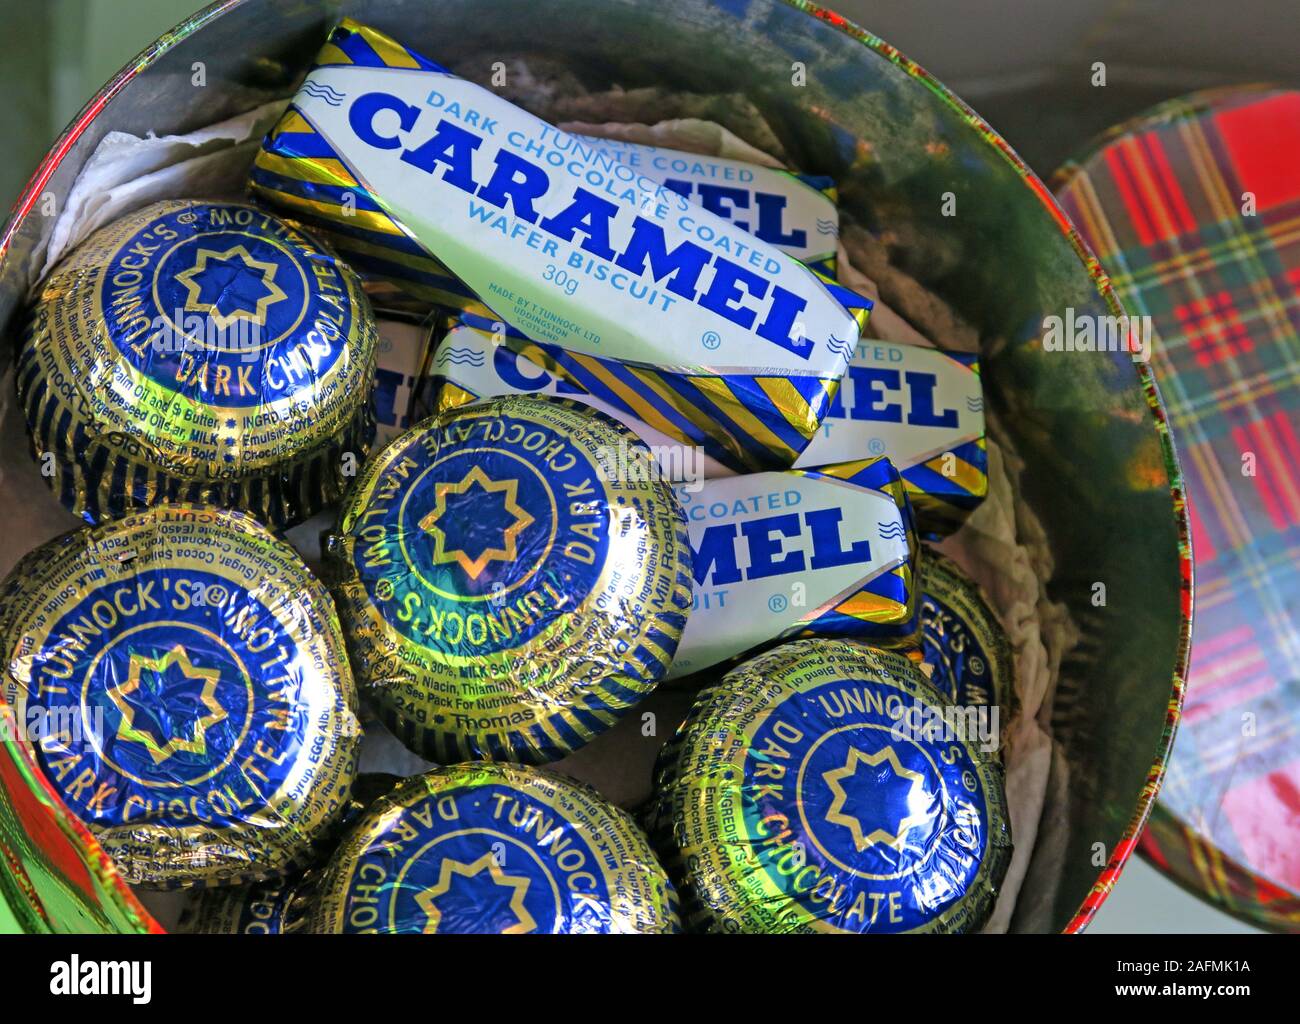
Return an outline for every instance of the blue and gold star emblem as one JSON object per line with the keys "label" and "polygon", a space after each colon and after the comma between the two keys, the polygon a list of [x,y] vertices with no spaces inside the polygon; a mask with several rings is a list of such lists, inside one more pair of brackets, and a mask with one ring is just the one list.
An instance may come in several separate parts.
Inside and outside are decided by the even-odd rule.
{"label": "blue and gold star emblem", "polygon": [[[218,670],[193,666],[185,649],[178,645],[159,658],[146,657],[137,653],[131,653],[126,680],[107,690],[107,695],[120,713],[116,734],[120,740],[144,744],[155,764],[160,764],[179,752],[203,756],[207,753],[206,730],[227,718],[227,713],[217,699],[216,692],[220,674]],[[144,692],[158,697],[177,696],[175,685],[178,680],[170,675],[175,670],[180,680],[198,684],[197,703],[201,712],[196,716],[189,708],[180,714],[156,713],[139,707],[127,697],[133,694],[140,695],[144,673],[152,673],[160,684],[154,689],[146,688]],[[190,735],[172,735],[172,726],[189,726]]]}
{"label": "blue and gold star emblem", "polygon": [[498,930],[503,934],[524,934],[535,930],[538,924],[523,903],[531,881],[527,877],[507,875],[491,851],[469,865],[447,858],[441,862],[439,878],[436,884],[420,893],[416,898],[417,904],[427,917],[424,934],[437,933],[445,913],[438,903],[442,900],[454,901],[459,905],[453,913],[461,921],[469,915],[481,920],[504,921],[507,913],[514,922]]}
{"label": "blue and gold star emblem", "polygon": [[226,330],[242,319],[260,326],[265,326],[269,307],[289,296],[273,281],[278,268],[274,263],[257,259],[242,245],[236,245],[222,252],[206,249],[198,249],[193,267],[176,275],[176,279],[186,290],[185,310],[207,315],[220,330]]}
{"label": "blue and gold star emblem", "polygon": [[437,483],[434,508],[420,520],[419,526],[432,537],[434,544],[433,563],[457,563],[471,579],[477,580],[491,562],[498,560],[510,562],[516,560],[518,535],[534,522],[534,517],[518,504],[518,480],[494,481],[475,465],[459,483]]}
{"label": "blue and gold star emblem", "polygon": [[[851,746],[844,766],[822,773],[833,798],[825,816],[827,822],[845,827],[851,832],[856,850],[861,853],[878,843],[902,851],[908,831],[930,821],[934,814],[931,796],[926,789],[926,776],[903,766],[892,746],[886,746],[874,754],[867,754]],[[870,769],[886,767],[894,778],[865,780],[860,784],[877,797],[887,795],[892,799],[879,799],[880,808],[897,807],[900,802],[907,810],[892,828],[879,827],[867,832],[860,817],[850,812],[851,797],[844,785],[852,781],[861,766]],[[895,796],[899,782],[907,784],[907,791],[901,802]]]}

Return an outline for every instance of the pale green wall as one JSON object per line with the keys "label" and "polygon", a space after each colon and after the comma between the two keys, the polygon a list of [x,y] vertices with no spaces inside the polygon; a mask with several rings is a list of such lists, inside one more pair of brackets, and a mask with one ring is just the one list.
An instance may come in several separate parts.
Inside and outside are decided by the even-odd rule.
{"label": "pale green wall", "polygon": [[0,77],[4,98],[0,111],[0,211],[6,212],[54,139],[94,92],[133,56],[167,30],[207,4],[202,0],[0,0]]}

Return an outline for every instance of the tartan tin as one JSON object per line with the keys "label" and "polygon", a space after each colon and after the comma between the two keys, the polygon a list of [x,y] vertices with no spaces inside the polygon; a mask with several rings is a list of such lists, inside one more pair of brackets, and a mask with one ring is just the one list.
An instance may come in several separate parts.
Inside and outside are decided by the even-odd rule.
{"label": "tartan tin", "polygon": [[1059,200],[1110,273],[1112,286],[1151,339],[1154,364],[1185,468],[1198,582],[1191,676],[1176,753],[1140,849],[1157,867],[1223,910],[1267,928],[1300,932],[1300,675],[1300,621],[1296,601],[1300,555],[1300,260],[1300,93],[1255,86],[1197,93],[1164,104],[1106,133],[1086,156],[1061,168],[1054,182]]}

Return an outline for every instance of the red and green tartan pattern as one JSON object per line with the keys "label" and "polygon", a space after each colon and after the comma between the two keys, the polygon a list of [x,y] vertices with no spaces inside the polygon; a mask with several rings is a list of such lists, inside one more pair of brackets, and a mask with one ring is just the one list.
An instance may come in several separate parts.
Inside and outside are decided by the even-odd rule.
{"label": "red and green tartan pattern", "polygon": [[1249,88],[1202,93],[1169,103],[1107,134],[1087,159],[1063,167],[1056,178],[1057,196],[1099,258],[1130,315],[1151,317],[1153,361],[1186,477],[1197,576],[1191,667],[1180,732],[1143,851],[1159,867],[1224,909],[1269,928],[1300,930],[1300,93]]}

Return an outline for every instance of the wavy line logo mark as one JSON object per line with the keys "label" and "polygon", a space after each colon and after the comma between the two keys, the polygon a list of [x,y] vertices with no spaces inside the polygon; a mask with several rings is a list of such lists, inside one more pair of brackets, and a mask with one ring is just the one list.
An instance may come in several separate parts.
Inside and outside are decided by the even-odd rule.
{"label": "wavy line logo mark", "polygon": [[312,81],[308,81],[303,86],[301,91],[310,96],[320,100],[331,106],[339,107],[347,96],[327,84]]}
{"label": "wavy line logo mark", "polygon": [[834,220],[817,218],[817,230],[819,234],[838,238],[840,233],[838,222]]}
{"label": "wavy line logo mark", "polygon": [[439,353],[437,361],[440,365],[452,364],[457,365],[467,365],[475,367],[483,367],[486,358],[483,352],[468,346],[453,347],[442,349]]}
{"label": "wavy line logo mark", "polygon": [[898,522],[887,523],[881,522],[877,522],[878,534],[882,540],[898,540],[905,539],[906,535],[906,530],[903,524]]}
{"label": "wavy line logo mark", "polygon": [[833,335],[831,335],[827,343],[828,349],[837,355],[845,355],[846,357],[852,354],[854,350],[854,345],[846,339],[840,339]]}

